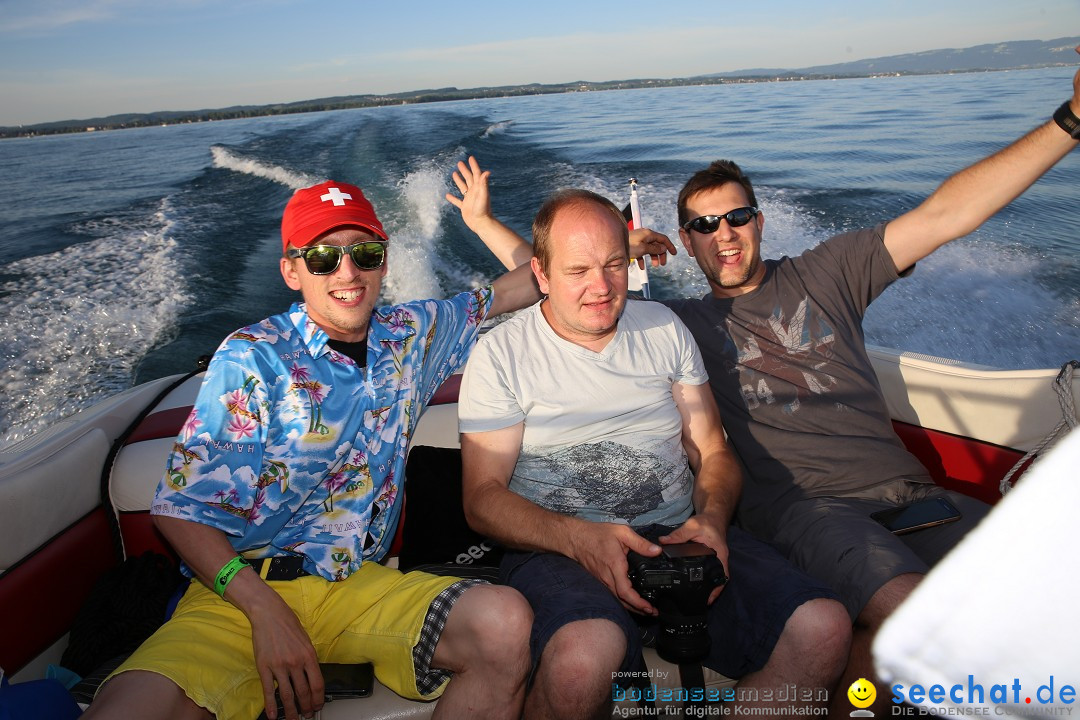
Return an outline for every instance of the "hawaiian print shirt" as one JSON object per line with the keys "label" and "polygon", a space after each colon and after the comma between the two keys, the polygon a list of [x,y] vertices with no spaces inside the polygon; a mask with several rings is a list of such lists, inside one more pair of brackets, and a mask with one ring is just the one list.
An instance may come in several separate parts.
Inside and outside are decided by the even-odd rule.
{"label": "hawaiian print shirt", "polygon": [[305,570],[332,580],[343,580],[365,561],[382,559],[389,549],[401,510],[400,493],[409,442],[424,407],[441,383],[465,363],[492,302],[489,286],[442,301],[429,300],[375,309],[369,328],[366,369],[329,347],[327,334],[310,320],[303,304],[232,334],[215,353],[192,411],[170,455],[150,512],[204,523],[226,532],[235,549],[251,559],[296,553],[305,557]]}

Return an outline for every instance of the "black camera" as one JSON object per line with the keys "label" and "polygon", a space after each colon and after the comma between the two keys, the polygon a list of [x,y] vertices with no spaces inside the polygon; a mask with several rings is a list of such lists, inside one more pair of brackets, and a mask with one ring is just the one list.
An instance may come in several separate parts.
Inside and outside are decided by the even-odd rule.
{"label": "black camera", "polygon": [[635,590],[659,611],[659,629],[656,642],[656,649],[661,658],[676,664],[699,663],[708,655],[710,644],[707,628],[707,602],[712,591],[728,581],[723,565],[711,548],[696,542],[662,545],[662,553],[655,557],[647,557],[632,551],[628,552],[629,577]]}

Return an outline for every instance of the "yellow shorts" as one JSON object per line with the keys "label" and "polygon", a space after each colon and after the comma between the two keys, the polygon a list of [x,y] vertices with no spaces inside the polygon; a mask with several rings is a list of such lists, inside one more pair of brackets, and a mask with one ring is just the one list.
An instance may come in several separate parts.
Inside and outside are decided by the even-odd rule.
{"label": "yellow shorts", "polygon": [[[418,691],[413,649],[418,642],[429,607],[437,596],[460,579],[415,572],[405,574],[375,563],[367,563],[343,582],[330,582],[318,576],[306,576],[294,580],[268,582],[294,611],[311,639],[320,662],[373,663],[377,680],[405,698],[429,700],[439,697],[446,683],[425,696]],[[172,618],[143,643],[110,677],[132,669],[159,673],[179,685],[193,701],[221,718],[256,718],[264,708],[261,684],[255,668],[250,625],[243,613],[195,579],[182,597]]]}

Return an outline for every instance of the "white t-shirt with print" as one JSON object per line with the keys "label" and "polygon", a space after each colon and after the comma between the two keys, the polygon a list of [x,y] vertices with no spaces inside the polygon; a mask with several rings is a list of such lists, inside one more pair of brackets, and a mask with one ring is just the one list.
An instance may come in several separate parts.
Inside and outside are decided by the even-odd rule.
{"label": "white t-shirt with print", "polygon": [[549,510],[594,521],[619,522],[641,527],[649,524],[680,525],[692,512],[693,478],[681,440],[682,420],[672,395],[672,384],[698,385],[708,381],[696,343],[684,324],[662,304],[628,300],[614,337],[600,353],[594,352],[560,338],[550,327],[537,303],[487,333],[479,342],[466,366],[459,402],[459,428],[462,433],[486,432],[525,422],[521,452],[510,483],[510,490]]}

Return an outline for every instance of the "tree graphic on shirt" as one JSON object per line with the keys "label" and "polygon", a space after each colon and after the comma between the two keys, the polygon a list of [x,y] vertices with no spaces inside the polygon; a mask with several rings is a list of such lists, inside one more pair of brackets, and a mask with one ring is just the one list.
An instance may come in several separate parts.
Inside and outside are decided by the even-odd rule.
{"label": "tree graphic on shirt", "polygon": [[[782,308],[777,308],[765,323],[756,325],[746,336],[746,342],[738,349],[738,364],[742,370],[740,376],[742,397],[751,411],[763,404],[772,404],[787,396],[792,398],[783,404],[784,413],[795,414],[800,409],[803,399],[827,393],[837,382],[826,370],[833,357],[834,330],[824,317],[811,311],[809,298],[803,298],[789,321]],[[733,332],[739,329],[729,326]]]}

